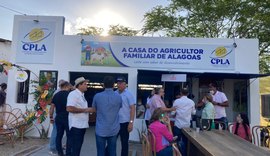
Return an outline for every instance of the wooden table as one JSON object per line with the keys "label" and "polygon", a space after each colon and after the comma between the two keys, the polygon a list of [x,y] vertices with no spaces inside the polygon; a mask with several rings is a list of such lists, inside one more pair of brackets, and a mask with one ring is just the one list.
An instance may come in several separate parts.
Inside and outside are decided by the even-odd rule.
{"label": "wooden table", "polygon": [[201,130],[198,134],[194,129],[187,128],[183,128],[183,133],[188,139],[188,146],[187,148],[188,156],[196,155],[197,156],[201,155],[210,156],[270,156],[270,151],[268,151],[256,146],[253,144],[239,137],[232,134],[227,131],[220,130],[202,131]]}

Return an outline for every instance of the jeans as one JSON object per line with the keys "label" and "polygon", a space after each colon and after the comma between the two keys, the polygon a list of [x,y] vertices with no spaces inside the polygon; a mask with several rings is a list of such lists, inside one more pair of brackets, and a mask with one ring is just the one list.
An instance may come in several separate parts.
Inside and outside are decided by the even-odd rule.
{"label": "jeans", "polygon": [[173,127],[174,135],[177,136],[178,136],[177,142],[178,146],[180,146],[179,148],[182,154],[182,156],[187,156],[187,149],[186,151],[187,147],[187,143],[188,139],[186,137],[182,132],[182,130],[175,126]]}
{"label": "jeans", "polygon": [[[220,123],[222,127],[223,130],[226,130],[228,127],[228,121],[226,117],[223,117],[219,119],[214,119],[214,121],[221,122],[223,123]],[[219,124],[217,123],[215,123],[215,129],[219,129]]]}
{"label": "jeans", "polygon": [[67,138],[66,143],[66,156],[70,156],[71,154],[71,144],[69,127],[68,122],[67,120],[57,119],[56,118],[55,124],[56,122],[57,129],[56,144],[56,148],[58,152],[58,154],[59,156],[63,156],[64,155],[63,152],[62,144],[62,140],[64,133],[65,130]]}
{"label": "jeans", "polygon": [[[117,139],[117,135],[108,137],[103,137],[96,135],[96,142],[97,152],[97,156],[116,156],[116,149]],[[106,146],[107,144],[107,148]]]}
{"label": "jeans", "polygon": [[53,124],[53,128],[51,134],[49,146],[49,150],[52,151],[57,151],[56,146],[56,140],[57,130],[55,122]]}
{"label": "jeans", "polygon": [[80,156],[81,148],[84,140],[84,136],[86,131],[86,128],[81,128],[83,129],[72,127],[70,130],[71,146],[71,156]]}
{"label": "jeans", "polygon": [[155,156],[173,156],[173,151],[172,146],[168,146],[155,154],[157,155]]}
{"label": "jeans", "polygon": [[129,135],[128,128],[129,122],[125,122],[127,123],[120,123],[120,129],[119,133],[121,141],[121,148],[122,146],[121,152],[121,156],[128,156],[129,148],[129,142],[128,144],[129,139]]}

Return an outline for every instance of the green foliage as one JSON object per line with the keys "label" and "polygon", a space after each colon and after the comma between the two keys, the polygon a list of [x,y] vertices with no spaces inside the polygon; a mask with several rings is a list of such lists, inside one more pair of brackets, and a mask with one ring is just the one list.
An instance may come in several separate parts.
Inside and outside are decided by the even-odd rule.
{"label": "green foliage", "polygon": [[[157,33],[162,36],[181,37],[196,37],[219,38],[259,38],[260,62],[260,73],[269,73],[269,66],[270,26],[270,1],[250,0],[170,0],[170,4],[167,6],[160,6],[154,7],[151,11],[146,13],[144,17],[145,23],[142,30],[142,34],[150,34]],[[264,54],[268,54],[266,60]]]}
{"label": "green foliage", "polygon": [[124,36],[136,36],[138,32],[139,31],[134,30],[131,28],[123,26],[118,24],[119,25],[110,25],[110,28],[108,32],[109,35]]}
{"label": "green foliage", "polygon": [[101,33],[105,30],[102,28],[91,26],[86,27],[88,28],[80,28],[79,30],[80,32],[76,34],[79,35],[101,35]]}
{"label": "green foliage", "polygon": [[[108,32],[109,35],[124,36],[133,36],[137,35],[139,31],[135,30],[134,30],[131,28],[123,26],[118,24],[119,25],[110,25],[110,28]],[[104,29],[92,26],[88,26],[87,28],[80,28],[79,30],[80,32],[76,35],[101,35],[104,30]]]}

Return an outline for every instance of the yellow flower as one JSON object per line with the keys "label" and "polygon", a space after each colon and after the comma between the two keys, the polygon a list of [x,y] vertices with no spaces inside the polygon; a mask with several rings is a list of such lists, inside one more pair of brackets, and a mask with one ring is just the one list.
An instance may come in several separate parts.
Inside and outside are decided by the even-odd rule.
{"label": "yellow flower", "polygon": [[41,98],[44,98],[42,99],[46,98],[47,94],[48,96],[48,90],[45,90],[41,96]]}
{"label": "yellow flower", "polygon": [[6,68],[4,69],[8,70],[12,68],[12,63],[9,62],[5,60],[0,60],[0,63],[5,64]]}

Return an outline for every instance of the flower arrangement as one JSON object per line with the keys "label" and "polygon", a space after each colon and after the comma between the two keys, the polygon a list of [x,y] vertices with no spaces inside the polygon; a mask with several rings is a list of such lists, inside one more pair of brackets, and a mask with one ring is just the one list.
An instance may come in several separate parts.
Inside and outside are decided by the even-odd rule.
{"label": "flower arrangement", "polygon": [[47,107],[51,102],[54,91],[54,87],[49,84],[44,82],[43,79],[45,78],[41,77],[40,80],[40,82],[34,81],[32,81],[34,89],[34,91],[30,94],[33,94],[34,98],[35,105],[34,108],[35,112],[35,116],[37,120],[38,123],[41,123],[45,121],[48,113],[48,109]]}
{"label": "flower arrangement", "polygon": [[[46,131],[45,128],[42,124],[46,119],[49,109],[47,108],[48,104],[50,104],[55,90],[53,85],[55,85],[50,82],[49,84],[45,75],[41,74],[39,78],[36,74],[32,72],[36,77],[39,81],[35,80],[31,80],[32,87],[34,88],[34,91],[31,93],[34,97],[33,103],[34,102],[33,108],[30,109],[26,107],[25,115],[24,113],[23,116],[23,120],[21,121],[21,125],[19,125],[21,128],[21,132],[24,133],[30,128],[32,127],[32,125],[36,127],[39,133],[41,138],[46,138],[48,134],[49,128],[49,126]],[[30,70],[24,67],[17,65],[5,60],[0,60],[0,73],[4,73],[7,75],[9,70],[10,70],[14,67],[21,70],[24,69]],[[42,127],[40,128],[37,127]]]}
{"label": "flower arrangement", "polygon": [[8,74],[8,70],[9,70],[15,65],[5,60],[0,60],[0,73],[5,73],[7,75]]}

